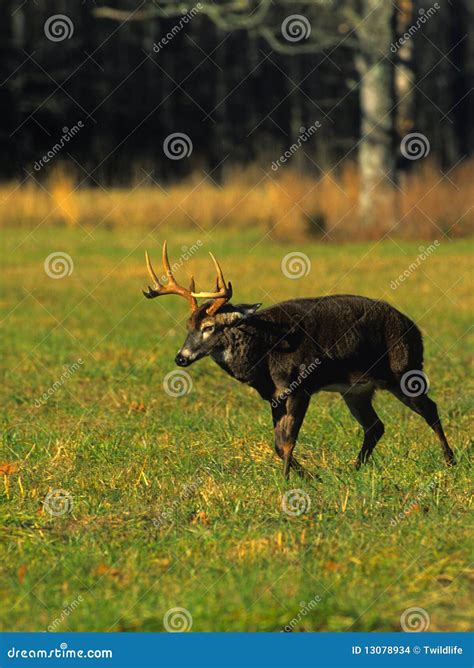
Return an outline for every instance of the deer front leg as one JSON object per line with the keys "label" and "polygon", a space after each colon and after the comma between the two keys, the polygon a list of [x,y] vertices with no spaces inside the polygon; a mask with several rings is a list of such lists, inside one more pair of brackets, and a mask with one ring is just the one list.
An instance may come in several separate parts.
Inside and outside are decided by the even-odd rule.
{"label": "deer front leg", "polygon": [[290,467],[293,467],[300,476],[304,477],[304,468],[296,460],[293,456],[293,451],[295,447],[299,431],[303,421],[309,404],[310,396],[303,392],[302,393],[290,395],[277,403],[272,403],[272,412],[275,435],[275,449],[278,455],[283,461],[284,467],[282,471],[286,480],[289,476]]}

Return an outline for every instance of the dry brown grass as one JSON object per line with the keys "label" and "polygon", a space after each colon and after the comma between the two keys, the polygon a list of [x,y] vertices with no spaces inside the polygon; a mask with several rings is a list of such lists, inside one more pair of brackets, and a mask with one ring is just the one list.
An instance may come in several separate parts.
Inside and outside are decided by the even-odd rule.
{"label": "dry brown grass", "polygon": [[355,165],[347,164],[338,175],[330,174],[317,179],[288,170],[268,176],[256,168],[234,171],[221,187],[196,175],[180,183],[165,187],[141,185],[127,189],[78,187],[78,182],[70,170],[59,167],[42,187],[31,182],[23,186],[13,183],[0,186],[0,224],[33,227],[44,224],[91,227],[141,226],[153,228],[157,225],[183,229],[196,227],[208,231],[219,228],[258,228],[269,233],[272,239],[289,240],[320,237],[338,241],[381,238],[386,232],[399,238],[434,239],[444,233],[455,238],[472,234],[474,226],[474,161],[466,161],[446,177],[432,164],[427,163],[408,174],[402,175],[397,200],[397,213],[395,225],[385,211],[378,212],[375,224],[367,225],[356,216],[359,181]]}

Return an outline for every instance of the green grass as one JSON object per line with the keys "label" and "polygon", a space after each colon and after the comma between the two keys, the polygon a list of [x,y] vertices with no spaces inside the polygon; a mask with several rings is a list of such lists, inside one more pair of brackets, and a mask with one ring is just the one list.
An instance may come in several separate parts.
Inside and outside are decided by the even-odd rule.
{"label": "green grass", "polygon": [[[359,429],[339,397],[323,393],[313,398],[297,447],[298,458],[310,470],[319,473],[320,481],[282,480],[281,464],[273,454],[270,410],[252,390],[226,376],[210,359],[191,366],[192,392],[176,399],[163,390],[163,377],[174,368],[174,356],[184,337],[185,301],[171,296],[151,302],[140,296],[146,281],[143,252],[147,247],[159,264],[160,232],[94,230],[92,239],[82,229],[40,228],[30,236],[11,228],[4,249],[4,283],[1,300],[5,372],[2,394],[3,443],[0,464],[14,464],[1,478],[1,630],[46,630],[72,602],[75,609],[54,627],[62,631],[162,631],[165,611],[180,606],[192,613],[194,631],[277,631],[298,616],[295,631],[400,631],[400,616],[407,607],[423,607],[430,616],[430,630],[467,630],[470,613],[469,468],[468,337],[472,288],[468,242],[447,240],[395,291],[389,285],[417,257],[419,244],[385,241],[373,244],[284,246],[259,241],[257,233],[204,235],[202,249],[178,274],[184,279],[193,270],[200,289],[211,287],[212,269],[206,250],[215,250],[235,288],[235,301],[274,303],[285,298],[349,292],[387,299],[416,320],[425,334],[425,369],[459,464],[446,470],[436,437],[421,419],[381,392],[375,405],[387,428],[371,462],[358,473],[351,467],[361,442]],[[306,252],[313,264],[309,275],[299,280],[286,279],[279,268],[283,255],[294,250]],[[52,251],[70,253],[75,271],[68,277],[55,281],[44,273],[43,262]],[[284,492],[303,487],[312,505],[302,516],[290,517],[280,510]],[[69,493],[74,505],[62,516],[52,516],[43,505],[48,491],[61,489]],[[35,403],[79,357],[84,363],[37,409]],[[181,233],[168,241],[172,257],[197,240],[196,235]],[[306,614],[300,614],[301,604],[320,597]],[[168,519],[158,527],[152,521],[164,511]],[[413,510],[398,522],[394,519],[408,507]]]}

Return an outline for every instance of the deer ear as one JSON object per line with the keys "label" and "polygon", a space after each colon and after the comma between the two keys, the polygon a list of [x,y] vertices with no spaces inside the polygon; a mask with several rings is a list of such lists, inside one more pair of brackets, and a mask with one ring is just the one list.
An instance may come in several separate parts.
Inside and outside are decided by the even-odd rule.
{"label": "deer ear", "polygon": [[258,309],[261,305],[261,302],[256,304],[245,304],[233,305],[231,311],[227,313],[223,314],[224,320],[224,326],[231,326],[238,325],[246,319],[252,316]]}
{"label": "deer ear", "polygon": [[254,304],[240,304],[236,306],[236,308],[240,313],[242,318],[246,318],[251,316],[252,315],[260,308],[262,304],[261,303],[258,303]]}

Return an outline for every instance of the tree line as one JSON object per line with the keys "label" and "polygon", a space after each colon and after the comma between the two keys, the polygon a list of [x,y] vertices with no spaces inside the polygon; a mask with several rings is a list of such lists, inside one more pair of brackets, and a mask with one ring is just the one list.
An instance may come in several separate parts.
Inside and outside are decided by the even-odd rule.
{"label": "tree line", "polygon": [[[127,185],[145,177],[155,181],[177,180],[199,168],[218,183],[236,166],[258,163],[265,172],[310,127],[318,123],[318,129],[288,161],[289,166],[315,175],[336,168],[347,159],[357,161],[362,180],[361,207],[369,211],[379,186],[396,187],[399,172],[413,167],[413,158],[401,149],[404,137],[416,132],[427,139],[430,156],[446,169],[471,154],[473,142],[469,90],[474,57],[467,37],[474,13],[468,1],[384,0],[205,0],[185,6],[174,0],[97,2],[35,1],[6,0],[0,5],[1,68],[0,105],[4,121],[0,128],[0,145],[5,157],[0,166],[3,178],[42,178],[61,160],[72,162],[87,185]],[[79,121],[84,127],[39,174],[33,167]],[[178,133],[190,139],[185,160],[170,159],[162,148],[168,136]]]}

